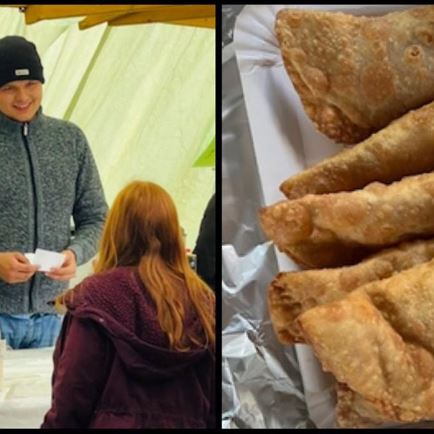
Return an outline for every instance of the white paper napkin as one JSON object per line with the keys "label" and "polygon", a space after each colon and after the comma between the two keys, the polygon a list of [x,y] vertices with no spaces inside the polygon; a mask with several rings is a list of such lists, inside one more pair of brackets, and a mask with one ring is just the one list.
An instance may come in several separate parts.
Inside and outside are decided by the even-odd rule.
{"label": "white paper napkin", "polygon": [[25,255],[31,264],[36,265],[40,267],[38,271],[42,271],[45,272],[49,271],[53,268],[57,268],[61,266],[65,260],[65,256],[63,254],[56,252],[37,248],[35,253],[25,253]]}

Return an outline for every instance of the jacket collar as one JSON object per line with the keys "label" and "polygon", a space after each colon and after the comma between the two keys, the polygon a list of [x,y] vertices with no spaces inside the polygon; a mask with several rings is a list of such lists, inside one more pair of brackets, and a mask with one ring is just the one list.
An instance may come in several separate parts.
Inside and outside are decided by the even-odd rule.
{"label": "jacket collar", "polygon": [[[21,128],[24,122],[14,120],[6,116],[4,113],[0,112],[0,129],[4,131],[11,131],[11,132],[15,131],[19,128]],[[43,115],[41,106],[36,113],[33,119],[29,122],[27,122],[30,128],[32,128],[38,125],[42,122]]]}

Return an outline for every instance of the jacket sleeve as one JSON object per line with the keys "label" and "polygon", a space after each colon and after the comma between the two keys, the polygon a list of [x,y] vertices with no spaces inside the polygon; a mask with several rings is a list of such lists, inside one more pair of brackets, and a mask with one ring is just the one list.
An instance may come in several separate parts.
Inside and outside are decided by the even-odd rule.
{"label": "jacket sleeve", "polygon": [[93,413],[106,381],[113,355],[113,350],[110,342],[104,335],[95,322],[85,319],[78,319],[67,313],[54,352],[54,369],[52,379],[52,398],[51,407],[44,418],[41,428],[85,428],[89,426]]}
{"label": "jacket sleeve", "polygon": [[77,145],[78,149],[79,167],[78,177],[76,181],[76,196],[73,211],[73,216],[75,228],[74,236],[68,249],[72,250],[75,254],[78,266],[90,260],[96,253],[98,245],[108,208],[104,195],[103,189],[95,161],[86,138],[82,132],[78,129],[79,137]]}
{"label": "jacket sleeve", "polygon": [[199,233],[193,253],[197,254],[197,272],[202,279],[212,288],[215,289],[215,270],[216,230],[215,220],[216,218],[215,211],[215,193],[209,200],[200,225]]}

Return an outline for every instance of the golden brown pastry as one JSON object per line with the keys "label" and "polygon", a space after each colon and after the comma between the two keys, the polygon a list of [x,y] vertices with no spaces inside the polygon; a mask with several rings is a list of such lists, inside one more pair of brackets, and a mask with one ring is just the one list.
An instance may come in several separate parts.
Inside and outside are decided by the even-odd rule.
{"label": "golden brown pastry", "polygon": [[[375,406],[375,401],[371,402],[353,391],[346,385],[341,383],[337,383],[336,423],[337,427],[342,428],[391,428],[395,426],[399,428],[405,428],[401,423],[386,418],[387,414],[380,414],[378,409]],[[434,428],[434,422],[426,421],[418,424],[411,423],[412,428]],[[405,425],[406,429],[411,426]]]}
{"label": "golden brown pastry", "polygon": [[305,342],[296,320],[299,315],[313,307],[341,299],[357,288],[367,283],[389,277],[397,272],[407,269],[419,264],[429,261],[434,258],[434,239],[402,243],[398,246],[384,250],[355,265],[340,268],[289,272],[279,273],[268,287],[268,305],[273,327],[279,340],[285,344],[291,344],[297,342]]}
{"label": "golden brown pastry", "polygon": [[282,9],[276,16],[275,31],[286,69],[302,101],[305,111],[320,131],[335,141],[342,143],[358,143],[411,109],[418,108],[434,99],[434,5],[427,5],[376,17],[355,16],[339,12],[312,11],[296,9]]}
{"label": "golden brown pastry", "polygon": [[296,244],[286,245],[281,250],[303,269],[331,267],[341,266],[355,264],[372,253],[379,249],[356,245],[349,246],[337,241],[320,243],[308,240]]}
{"label": "golden brown pastry", "polygon": [[434,170],[434,102],[414,111],[411,111],[356,146],[349,148],[290,178],[281,184],[280,189],[289,199],[296,199],[310,193],[319,194],[346,191],[362,188],[374,181],[389,183],[400,179],[404,176],[418,174]]}
{"label": "golden brown pastry", "polygon": [[405,240],[434,235],[434,173],[407,177],[400,181],[387,186],[376,182],[370,184],[361,190],[320,195],[307,195],[299,199],[288,201],[282,201],[261,210],[260,219],[266,235],[275,242],[279,249],[284,251],[286,247],[302,242],[323,243],[339,242],[349,247],[360,246],[369,246],[374,247],[389,246]]}
{"label": "golden brown pastry", "polygon": [[375,406],[375,401],[371,402],[353,391],[346,385],[338,382],[337,387],[336,420],[336,425],[341,428],[366,428],[377,427],[389,422],[393,422],[393,421],[385,419],[386,415],[380,413],[378,409]]}
{"label": "golden brown pastry", "polygon": [[434,260],[399,273],[389,278],[366,284],[340,300],[310,309],[299,316],[298,320],[305,338],[312,346],[321,363],[324,370],[333,373],[338,382],[345,384],[353,391],[369,402],[369,406],[373,405],[380,419],[399,422],[411,422],[434,418]]}

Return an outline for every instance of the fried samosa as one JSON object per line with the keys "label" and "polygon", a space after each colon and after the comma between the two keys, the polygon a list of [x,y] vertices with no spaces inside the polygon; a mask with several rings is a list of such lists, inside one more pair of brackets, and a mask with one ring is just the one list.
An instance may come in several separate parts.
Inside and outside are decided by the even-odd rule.
{"label": "fried samosa", "polygon": [[262,209],[260,213],[261,224],[267,236],[275,242],[279,249],[283,251],[289,246],[303,242],[324,243],[339,242],[351,248],[355,246],[385,247],[407,240],[434,235],[434,172],[432,173],[406,177],[400,181],[387,185],[376,182],[370,184],[361,190],[320,195],[307,195],[299,199],[283,201]]}
{"label": "fried samosa", "polygon": [[417,108],[434,100],[434,4],[372,17],[356,16],[346,13],[303,10],[293,8],[280,10],[276,16],[275,31],[285,67],[301,100],[307,114],[320,132],[337,142],[345,144],[358,143],[410,110]]}
{"label": "fried samosa", "polygon": [[396,273],[422,263],[430,261],[434,258],[434,239],[402,243],[398,246],[384,250],[355,265],[341,268],[301,271],[279,273],[268,287],[268,306],[273,327],[280,342],[287,344],[298,342],[305,342],[296,320],[299,315],[313,307],[341,299],[359,287],[369,282],[387,278]]}
{"label": "fried samosa", "polygon": [[350,147],[306,170],[289,178],[281,184],[280,189],[289,199],[296,199],[308,194],[320,194],[360,189],[372,182],[377,181],[387,184],[400,179],[405,176],[418,174],[434,170],[434,101],[422,108],[409,112],[356,146]]}
{"label": "fried samosa", "polygon": [[284,246],[281,250],[303,269],[310,269],[351,265],[357,263],[374,252],[378,251],[378,248],[373,248],[355,245],[351,246],[346,245],[338,241],[318,243],[309,240],[298,243]]}
{"label": "fried samosa", "polygon": [[389,278],[366,284],[340,300],[310,309],[300,315],[298,319],[301,330],[307,342],[311,344],[324,370],[332,373],[339,382],[344,384],[375,408],[377,417],[381,420],[401,422],[412,422],[434,418],[434,260],[399,273]]}

